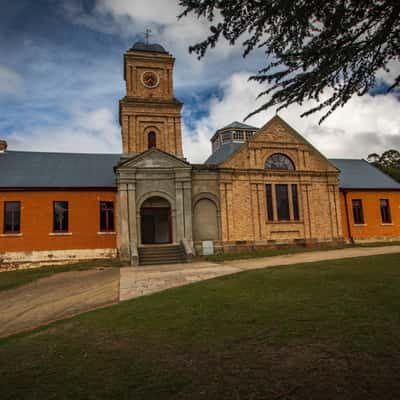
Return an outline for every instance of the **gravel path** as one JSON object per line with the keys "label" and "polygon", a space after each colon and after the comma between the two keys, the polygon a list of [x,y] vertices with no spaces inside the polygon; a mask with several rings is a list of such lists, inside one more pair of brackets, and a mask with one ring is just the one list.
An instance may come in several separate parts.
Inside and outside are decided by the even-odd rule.
{"label": "gravel path", "polygon": [[[196,262],[189,264],[178,264],[159,266],[151,266],[140,268],[122,268],[120,278],[120,300],[125,300],[183,285],[198,281],[206,280],[220,276],[232,274],[247,270],[258,269],[276,266],[338,259],[394,253],[400,253],[400,247],[400,246],[385,246],[387,247],[364,248],[353,248],[323,251],[316,251],[294,254],[244,260],[229,261],[222,263]],[[400,265],[400,254],[399,255],[399,267]]]}
{"label": "gravel path", "polygon": [[110,268],[105,269],[59,273],[47,278],[41,279],[15,289],[0,292],[0,337],[27,330],[61,319],[118,302],[119,292],[119,269]]}

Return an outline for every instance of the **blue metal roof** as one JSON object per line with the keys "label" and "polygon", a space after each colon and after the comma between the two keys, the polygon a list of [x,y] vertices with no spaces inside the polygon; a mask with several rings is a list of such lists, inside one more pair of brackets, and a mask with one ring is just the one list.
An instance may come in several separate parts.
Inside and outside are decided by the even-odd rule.
{"label": "blue metal roof", "polygon": [[228,129],[243,129],[258,130],[258,128],[253,126],[236,121],[235,121],[225,126],[224,127],[219,129],[218,131]]}
{"label": "blue metal roof", "polygon": [[221,144],[219,148],[214,152],[213,152],[210,156],[205,162],[205,164],[219,164],[223,162],[240,147],[244,144],[243,143],[237,142],[229,142],[227,143]]}
{"label": "blue metal roof", "polygon": [[[12,151],[0,152],[0,188],[116,188],[114,168],[121,160],[121,154],[93,154],[71,153],[55,153]],[[333,159],[329,160],[340,170],[340,189],[363,189],[400,190],[400,184],[364,160],[350,159]],[[225,160],[239,148],[243,143],[233,142],[223,144],[208,158],[205,164],[219,164]]]}
{"label": "blue metal roof", "polygon": [[115,176],[113,168],[119,161],[122,155],[118,154],[89,154],[67,153],[55,153],[12,151],[7,151],[0,154],[0,188],[87,188],[112,188],[116,187]]}
{"label": "blue metal roof", "polygon": [[340,179],[340,189],[386,189],[391,190],[395,189],[400,190],[400,184],[384,173],[366,161],[357,159],[330,159],[331,162],[341,171],[339,179]]}

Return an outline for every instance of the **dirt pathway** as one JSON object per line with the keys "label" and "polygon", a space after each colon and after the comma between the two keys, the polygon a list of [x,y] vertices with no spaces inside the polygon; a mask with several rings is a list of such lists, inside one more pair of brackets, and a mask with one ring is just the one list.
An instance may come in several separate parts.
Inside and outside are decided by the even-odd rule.
{"label": "dirt pathway", "polygon": [[[311,252],[252,259],[229,261],[222,263],[196,262],[189,264],[177,264],[160,266],[137,268],[122,268],[120,282],[120,300],[125,300],[161,291],[166,289],[213,278],[220,276],[232,274],[247,270],[258,269],[276,266],[338,259],[394,253],[400,253],[400,247],[400,246],[388,246],[386,247],[364,248],[353,248],[323,251],[313,251]],[[400,254],[399,255],[399,267],[400,265]]]}
{"label": "dirt pathway", "polygon": [[48,278],[41,279],[24,286],[14,289],[0,292],[0,337],[27,330],[61,319],[118,302],[119,292],[119,269],[110,268],[106,269],[70,272],[56,274]]}

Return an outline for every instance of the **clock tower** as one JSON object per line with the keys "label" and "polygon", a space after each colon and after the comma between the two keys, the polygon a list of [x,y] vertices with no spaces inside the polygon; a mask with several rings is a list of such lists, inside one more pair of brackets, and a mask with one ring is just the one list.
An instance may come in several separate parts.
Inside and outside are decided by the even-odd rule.
{"label": "clock tower", "polygon": [[173,88],[173,70],[175,59],[162,46],[155,44],[137,43],[124,54],[124,77],[126,84],[126,95],[120,102],[120,121],[122,133],[123,152],[124,156],[142,153],[151,148],[156,148],[183,158],[182,149],[181,124],[181,115],[182,103],[175,98]]}

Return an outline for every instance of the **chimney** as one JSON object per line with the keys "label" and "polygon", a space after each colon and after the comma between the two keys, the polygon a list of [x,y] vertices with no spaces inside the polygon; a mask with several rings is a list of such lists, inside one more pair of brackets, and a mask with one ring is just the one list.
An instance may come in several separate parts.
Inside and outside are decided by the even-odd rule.
{"label": "chimney", "polygon": [[0,153],[4,153],[6,151],[7,147],[7,141],[3,140],[0,140]]}

